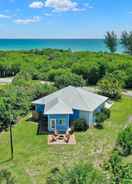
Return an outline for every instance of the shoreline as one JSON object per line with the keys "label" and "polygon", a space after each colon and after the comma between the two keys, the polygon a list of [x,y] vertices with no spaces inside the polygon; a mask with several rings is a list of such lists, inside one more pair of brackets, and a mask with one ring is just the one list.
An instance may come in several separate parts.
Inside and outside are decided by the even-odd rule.
{"label": "shoreline", "polygon": [[[16,39],[12,38],[14,39],[0,39],[0,51],[21,51],[19,50],[28,51],[34,49],[53,49],[72,50],[73,52],[78,51],[78,52],[80,51],[99,52],[108,52],[108,50],[104,42],[104,39],[81,39],[73,39],[75,38],[67,39],[46,39],[24,39]],[[122,53],[123,51],[123,49],[119,42],[118,45],[117,51],[118,53]]]}

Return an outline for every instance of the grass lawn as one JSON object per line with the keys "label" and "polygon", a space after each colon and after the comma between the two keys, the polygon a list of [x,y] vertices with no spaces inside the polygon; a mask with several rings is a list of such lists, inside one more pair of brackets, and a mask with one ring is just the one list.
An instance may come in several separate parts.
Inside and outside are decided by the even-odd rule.
{"label": "grass lawn", "polygon": [[[116,139],[118,134],[121,129],[125,127],[128,123],[129,116],[132,115],[132,98],[125,97],[120,101],[115,103],[112,107],[112,112],[111,117],[104,125],[104,129],[90,129],[86,132],[82,133],[76,133],[77,145],[55,145],[47,146],[47,135],[36,135],[37,129],[37,124],[33,122],[26,121],[26,118],[22,120],[19,124],[17,124],[13,130],[14,138],[14,160],[12,161],[9,160],[10,156],[9,141],[8,137],[9,133],[7,132],[0,134],[0,169],[4,168],[8,169],[12,172],[15,177],[18,184],[44,184],[49,171],[55,167],[61,167],[64,165],[70,165],[79,160],[84,160],[92,163],[97,167],[110,157],[109,156],[115,144]],[[132,162],[132,157],[128,157],[129,162]]]}

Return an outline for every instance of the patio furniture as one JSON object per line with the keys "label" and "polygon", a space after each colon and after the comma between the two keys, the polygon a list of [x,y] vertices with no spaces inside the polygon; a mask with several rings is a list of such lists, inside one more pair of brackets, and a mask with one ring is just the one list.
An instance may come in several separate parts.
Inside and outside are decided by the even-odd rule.
{"label": "patio furniture", "polygon": [[70,134],[68,133],[67,132],[64,136],[64,140],[67,144],[69,142],[70,138]]}
{"label": "patio furniture", "polygon": [[56,138],[59,134],[57,130],[54,131],[54,136],[56,136]]}
{"label": "patio furniture", "polygon": [[64,140],[64,135],[60,134],[58,138],[60,140]]}
{"label": "patio furniture", "polygon": [[52,142],[50,143],[57,141],[57,137],[53,135],[51,135],[50,138],[49,142]]}

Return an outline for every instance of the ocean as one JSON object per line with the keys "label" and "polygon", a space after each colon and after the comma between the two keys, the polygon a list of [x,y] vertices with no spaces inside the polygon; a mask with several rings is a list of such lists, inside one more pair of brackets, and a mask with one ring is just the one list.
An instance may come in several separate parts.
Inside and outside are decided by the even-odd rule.
{"label": "ocean", "polygon": [[[108,51],[105,44],[104,43],[104,39],[0,39],[0,50],[29,50],[37,48],[37,49],[48,48],[65,49],[70,49],[73,51]],[[118,47],[117,52],[122,52],[123,50],[120,44],[118,44]]]}

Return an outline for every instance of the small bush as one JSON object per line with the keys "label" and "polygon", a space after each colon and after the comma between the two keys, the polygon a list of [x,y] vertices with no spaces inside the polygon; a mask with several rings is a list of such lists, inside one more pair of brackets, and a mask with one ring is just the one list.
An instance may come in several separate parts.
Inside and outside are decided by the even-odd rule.
{"label": "small bush", "polygon": [[5,184],[3,183],[7,184],[5,183],[10,184],[15,184],[15,181],[10,172],[6,170],[1,170],[0,173],[0,184]]}
{"label": "small bush", "polygon": [[110,115],[111,113],[109,109],[104,108],[104,109],[101,110],[101,112],[97,112],[95,116],[96,116],[96,125],[98,126],[102,126],[102,124],[105,120],[110,118]]}
{"label": "small bush", "polygon": [[114,184],[131,184],[132,182],[132,164],[130,163],[131,164],[127,164],[125,165],[122,161],[122,157],[120,156],[118,151],[116,150],[114,150],[110,158],[109,162],[105,164],[105,169],[111,171],[109,172],[113,175],[111,175],[111,183]]}
{"label": "small bush", "polygon": [[75,131],[86,131],[88,127],[85,120],[83,119],[79,119],[73,122],[73,126]]}
{"label": "small bush", "polygon": [[105,166],[105,169],[110,171],[111,175],[111,180],[112,182],[110,183],[117,184],[121,184],[121,181],[123,177],[123,172],[122,161],[121,157],[118,152],[119,151],[114,150],[112,153],[112,154],[108,162]]}
{"label": "small bush", "polygon": [[128,156],[128,155],[132,154],[132,125],[130,125],[130,126],[124,129],[119,135],[117,140],[117,144],[119,152],[124,156]]}

